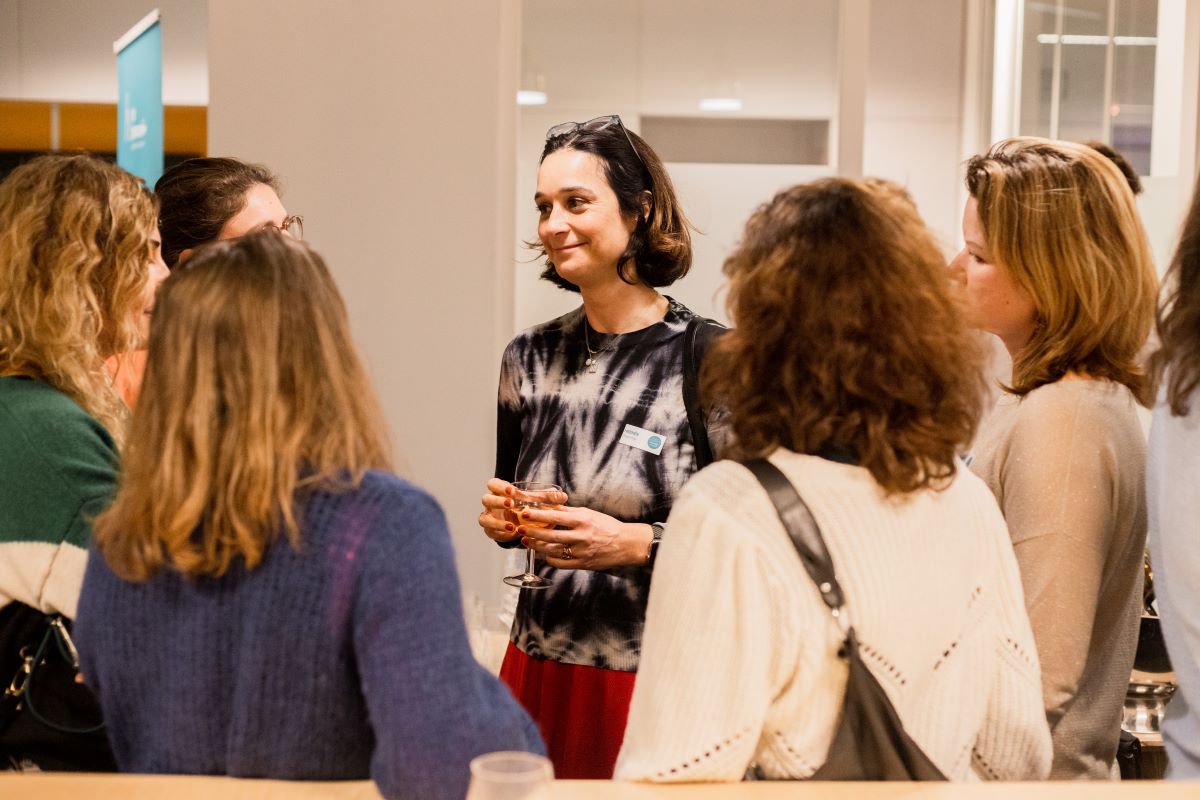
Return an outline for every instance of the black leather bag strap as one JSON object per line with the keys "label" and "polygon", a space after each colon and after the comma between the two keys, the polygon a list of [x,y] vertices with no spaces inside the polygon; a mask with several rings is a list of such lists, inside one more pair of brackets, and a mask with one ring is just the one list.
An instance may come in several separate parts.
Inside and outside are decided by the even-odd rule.
{"label": "black leather bag strap", "polygon": [[689,320],[684,333],[683,398],[697,460],[697,469],[701,469],[712,463],[714,459],[705,422],[705,415],[700,398],[699,371],[704,352],[715,337],[726,330],[721,324],[707,318],[696,316]]}
{"label": "black leather bag strap", "polygon": [[755,459],[745,463],[767,492],[806,570],[818,588],[826,605],[839,617],[845,598],[836,577],[832,561],[817,524],[809,508],[794,486],[780,470],[765,459]]}

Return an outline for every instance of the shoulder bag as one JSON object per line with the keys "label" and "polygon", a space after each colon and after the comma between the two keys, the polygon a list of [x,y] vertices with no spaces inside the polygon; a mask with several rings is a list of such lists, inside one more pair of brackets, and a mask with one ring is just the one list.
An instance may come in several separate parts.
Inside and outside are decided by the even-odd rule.
{"label": "shoulder bag", "polygon": [[78,657],[69,633],[69,621],[59,615],[48,615],[14,600],[0,609],[0,723],[0,769],[25,769],[32,766],[42,770],[103,772],[116,771],[117,767],[104,730],[99,704],[92,690],[78,681]]}

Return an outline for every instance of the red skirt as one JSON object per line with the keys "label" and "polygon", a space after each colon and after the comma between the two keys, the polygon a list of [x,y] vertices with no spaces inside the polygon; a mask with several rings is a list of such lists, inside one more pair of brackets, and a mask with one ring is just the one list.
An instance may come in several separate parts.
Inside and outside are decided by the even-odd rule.
{"label": "red skirt", "polygon": [[538,724],[558,779],[611,779],[624,734],[636,673],[580,665],[566,664],[527,655],[510,642],[500,670],[501,679]]}

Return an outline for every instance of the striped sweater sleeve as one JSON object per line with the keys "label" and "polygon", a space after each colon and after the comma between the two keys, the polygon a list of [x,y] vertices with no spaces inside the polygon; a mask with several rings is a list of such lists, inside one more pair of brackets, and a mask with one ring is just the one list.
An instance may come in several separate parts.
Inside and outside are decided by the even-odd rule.
{"label": "striped sweater sleeve", "polygon": [[0,394],[0,516],[0,603],[19,601],[48,613],[60,613],[74,619],[95,518],[110,504],[117,485],[117,454],[111,438],[103,426],[64,396],[45,385],[30,382]]}

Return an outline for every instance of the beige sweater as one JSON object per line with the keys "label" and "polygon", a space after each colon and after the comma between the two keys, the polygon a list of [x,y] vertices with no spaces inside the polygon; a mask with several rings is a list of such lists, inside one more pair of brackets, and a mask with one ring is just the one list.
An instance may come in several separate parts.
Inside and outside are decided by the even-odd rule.
{"label": "beige sweater", "polygon": [[[702,471],[687,484],[673,508],[651,587],[642,658],[616,778],[655,781],[734,781],[755,761],[772,777],[808,777],[824,762],[841,708],[848,668],[836,654],[843,637],[799,559],[764,490],[744,466],[724,460]],[[1041,779],[1049,769],[1050,741],[1042,710],[1037,658],[1005,525],[987,487],[964,468],[945,492],[922,491],[902,502],[886,500],[865,469],[781,450],[771,457],[804,494],[828,544],[867,663],[892,699],[910,735],[951,779]]]}
{"label": "beige sweater", "polygon": [[1119,738],[1123,704],[1135,653],[1141,604],[1143,555],[1147,524],[1144,494],[1145,443],[1130,390],[1109,381],[1064,380],[1035,389],[1022,399],[1004,394],[982,427],[976,443],[972,467],[995,493],[1011,533],[1041,663],[1045,706],[1054,742],[1053,778],[1109,778]]}

